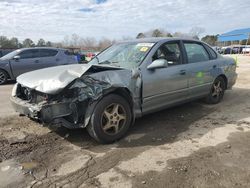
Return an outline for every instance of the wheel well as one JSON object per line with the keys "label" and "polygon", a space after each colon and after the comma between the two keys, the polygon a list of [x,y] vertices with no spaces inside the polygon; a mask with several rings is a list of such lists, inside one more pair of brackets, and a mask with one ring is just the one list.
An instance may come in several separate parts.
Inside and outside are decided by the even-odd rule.
{"label": "wheel well", "polygon": [[6,70],[2,69],[0,69],[0,71],[2,71],[6,73],[8,79],[10,79],[10,75],[9,74]]}
{"label": "wheel well", "polygon": [[[133,119],[134,119],[133,110],[133,100],[132,96],[130,92],[127,88],[115,88],[115,89],[110,91],[110,90],[105,93],[97,102],[94,106],[95,107],[91,110],[89,111],[88,109],[85,113],[84,122],[86,127],[89,123],[89,119],[85,117],[89,117],[88,116],[89,115],[91,116],[93,114],[94,108],[96,108],[97,103],[105,96],[109,95],[110,94],[114,94],[118,95],[122,97],[128,102],[131,109]],[[87,116],[85,115],[87,114]]]}
{"label": "wheel well", "polygon": [[127,88],[118,88],[116,89],[110,93],[116,94],[124,98],[129,104],[131,108],[132,111],[133,107],[133,99],[130,92]]}
{"label": "wheel well", "polygon": [[217,77],[219,77],[223,78],[225,82],[226,86],[226,90],[227,89],[228,81],[226,76],[222,74]]}

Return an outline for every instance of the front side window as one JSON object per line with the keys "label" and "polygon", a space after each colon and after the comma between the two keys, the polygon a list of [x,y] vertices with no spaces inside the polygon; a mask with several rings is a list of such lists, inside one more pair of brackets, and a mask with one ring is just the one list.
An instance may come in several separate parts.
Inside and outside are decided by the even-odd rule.
{"label": "front side window", "polygon": [[124,43],[116,44],[108,48],[99,54],[93,59],[88,63],[93,64],[106,64],[114,66],[122,67],[131,69],[137,67],[138,67],[154,44],[155,43],[138,43],[132,42],[130,43]]}
{"label": "front side window", "polygon": [[37,49],[33,49],[31,50],[27,50],[23,51],[19,54],[20,58],[21,59],[36,58],[40,57],[39,56],[39,50]]}
{"label": "front side window", "polygon": [[40,49],[40,57],[50,57],[54,56],[59,52],[57,50],[49,49]]}
{"label": "front side window", "polygon": [[206,50],[203,46],[202,44],[196,43],[185,43],[184,41],[184,45],[186,50],[188,61],[188,63],[193,63],[207,61],[209,60],[209,56]]}
{"label": "front side window", "polygon": [[166,43],[160,46],[157,50],[153,56],[152,61],[156,60],[157,59],[163,59],[167,60],[169,65],[176,65],[181,64],[181,53],[180,46],[179,42],[173,42],[169,43]]}
{"label": "front side window", "polygon": [[12,58],[20,53],[20,50],[16,50],[14,51],[9,53],[2,57],[1,56],[1,60],[9,60],[14,59]]}

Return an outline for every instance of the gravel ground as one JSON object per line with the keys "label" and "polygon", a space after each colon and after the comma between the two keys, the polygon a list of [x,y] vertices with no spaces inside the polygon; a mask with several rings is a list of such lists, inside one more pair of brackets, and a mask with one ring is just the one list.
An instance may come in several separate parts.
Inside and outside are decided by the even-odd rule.
{"label": "gravel ground", "polygon": [[120,141],[110,145],[100,145],[90,138],[85,130],[68,130],[64,128],[44,127],[24,117],[18,117],[11,108],[8,99],[11,90],[12,84],[0,86],[0,100],[1,104],[0,117],[0,187],[250,187],[250,73],[250,56],[238,56],[239,66],[237,70],[239,77],[233,89],[226,92],[223,102],[217,105],[206,105],[202,102],[196,101],[149,115],[137,120],[134,126],[130,128],[128,135]]}

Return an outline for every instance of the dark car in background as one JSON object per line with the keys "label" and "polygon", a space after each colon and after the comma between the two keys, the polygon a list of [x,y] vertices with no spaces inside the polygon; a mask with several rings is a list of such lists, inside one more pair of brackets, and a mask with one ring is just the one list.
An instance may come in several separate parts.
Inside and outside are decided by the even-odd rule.
{"label": "dark car in background", "polygon": [[241,54],[242,53],[244,48],[246,47],[244,46],[236,46],[232,48],[232,53],[235,54]]}
{"label": "dark car in background", "polygon": [[13,51],[17,49],[0,49],[0,58]]}
{"label": "dark car in background", "polygon": [[8,80],[15,80],[17,76],[27,72],[39,69],[56,66],[60,65],[77,64],[78,62],[76,56],[71,54],[65,49],[54,48],[42,47],[38,47],[34,48],[24,48],[16,50],[0,58],[0,85],[5,83]]}

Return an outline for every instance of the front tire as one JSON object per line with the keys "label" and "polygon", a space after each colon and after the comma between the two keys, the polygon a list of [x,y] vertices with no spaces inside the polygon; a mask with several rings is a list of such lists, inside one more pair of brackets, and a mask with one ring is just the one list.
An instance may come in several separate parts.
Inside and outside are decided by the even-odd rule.
{"label": "front tire", "polygon": [[206,98],[206,103],[211,104],[216,104],[220,102],[223,98],[226,87],[226,85],[225,80],[221,77],[217,77],[212,85],[212,87],[211,87],[209,95]]}
{"label": "front tire", "polygon": [[132,121],[132,116],[131,109],[127,101],[122,97],[118,95],[112,94],[105,96],[97,105],[91,117],[90,123],[87,127],[87,130],[92,137],[99,142],[104,144],[111,143],[123,137],[126,133]]}
{"label": "front tire", "polygon": [[2,85],[6,83],[8,78],[8,77],[7,73],[3,70],[0,70],[0,85]]}

